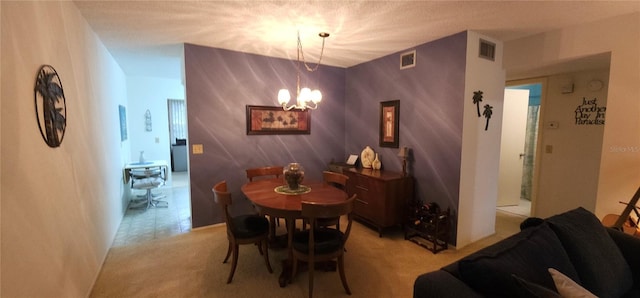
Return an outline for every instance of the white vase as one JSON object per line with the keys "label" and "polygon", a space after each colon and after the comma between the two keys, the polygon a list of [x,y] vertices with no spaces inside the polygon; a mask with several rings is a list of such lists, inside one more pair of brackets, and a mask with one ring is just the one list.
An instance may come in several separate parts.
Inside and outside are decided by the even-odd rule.
{"label": "white vase", "polygon": [[375,158],[372,163],[372,168],[375,170],[380,170],[381,168],[381,162],[378,157],[378,153],[376,153],[375,156]]}
{"label": "white vase", "polygon": [[141,164],[145,162],[144,155],[144,151],[140,151],[139,162],[140,164],[141,162]]}
{"label": "white vase", "polygon": [[362,151],[361,156],[361,163],[363,168],[370,168],[372,167],[372,163],[374,159],[374,152],[371,148],[370,146],[366,146],[366,148]]}

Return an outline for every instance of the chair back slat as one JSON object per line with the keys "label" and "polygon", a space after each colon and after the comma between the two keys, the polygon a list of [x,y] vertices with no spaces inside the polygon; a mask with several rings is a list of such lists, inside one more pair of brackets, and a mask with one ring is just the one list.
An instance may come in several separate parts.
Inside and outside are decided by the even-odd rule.
{"label": "chair back slat", "polygon": [[[302,202],[302,216],[309,220],[311,227],[314,227],[317,218],[324,218],[339,217],[347,215],[348,220],[348,224],[344,232],[343,232],[345,236],[343,240],[343,244],[348,239],[353,221],[352,212],[354,208],[354,204],[357,194],[355,194],[343,202],[335,203]],[[313,233],[313,229],[311,229],[311,233]]]}
{"label": "chair back slat", "polygon": [[283,173],[284,167],[280,166],[267,166],[269,167],[264,167],[247,169],[246,172],[247,177],[249,181],[253,181],[254,178],[266,176],[274,176],[275,178],[279,178]]}
{"label": "chair back slat", "polygon": [[233,221],[231,220],[231,216],[229,212],[229,207],[232,203],[231,193],[228,192],[227,185],[226,181],[222,181],[213,186],[212,190],[214,194],[214,201],[223,211],[225,216],[225,220],[228,230],[233,230]]}
{"label": "chair back slat", "polygon": [[309,218],[319,218],[336,217],[348,214],[353,211],[353,201],[355,200],[356,194],[351,197],[343,202],[335,203],[328,203],[308,202],[302,201],[302,216]]}
{"label": "chair back slat", "polygon": [[346,185],[348,182],[349,177],[343,174],[329,171],[323,171],[323,178],[324,182],[332,185],[343,190],[346,190]]}

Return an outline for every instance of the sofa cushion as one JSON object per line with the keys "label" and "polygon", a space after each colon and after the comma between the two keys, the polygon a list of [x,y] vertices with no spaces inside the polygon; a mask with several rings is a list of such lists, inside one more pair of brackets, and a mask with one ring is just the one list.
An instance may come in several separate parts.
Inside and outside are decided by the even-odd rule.
{"label": "sofa cushion", "polygon": [[598,297],[620,297],[632,289],[633,281],[632,275],[629,267],[620,250],[596,216],[583,208],[579,208],[551,217],[546,220],[559,238],[574,266],[580,278],[579,284]]}
{"label": "sofa cushion", "polygon": [[483,296],[476,292],[462,281],[444,270],[438,270],[420,275],[414,282],[414,286],[413,297],[416,298],[439,297],[453,297],[476,298],[483,298]]}
{"label": "sofa cushion", "polygon": [[[621,231],[616,230],[612,228],[607,228],[607,231],[620,250],[631,270],[632,275],[634,280],[633,283],[635,290],[640,290],[640,254],[637,252],[640,252],[640,238],[625,233]],[[639,293],[636,297],[640,297]]]}
{"label": "sofa cushion", "polygon": [[516,297],[523,298],[564,298],[560,294],[540,285],[533,283],[521,278],[514,274],[513,277],[516,281],[518,285],[519,292]]}
{"label": "sofa cushion", "polygon": [[490,297],[516,297],[521,292],[520,285],[511,275],[515,275],[523,279],[550,289],[556,290],[553,280],[548,272],[548,268],[555,268],[561,271],[574,280],[580,280],[560,241],[547,224],[543,222],[540,226],[530,228],[479,251],[465,258],[458,262],[458,272],[461,279],[483,295]]}

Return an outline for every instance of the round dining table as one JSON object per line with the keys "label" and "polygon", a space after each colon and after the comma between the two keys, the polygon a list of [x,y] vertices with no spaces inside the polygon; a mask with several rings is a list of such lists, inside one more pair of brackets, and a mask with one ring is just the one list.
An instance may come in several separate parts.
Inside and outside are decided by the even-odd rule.
{"label": "round dining table", "polygon": [[[299,193],[286,193],[276,190],[281,189],[284,183],[283,179],[273,179],[256,180],[245,184],[241,187],[241,191],[256,207],[261,214],[285,219],[287,232],[287,240],[288,260],[283,261],[283,271],[279,279],[280,286],[283,287],[291,280],[291,268],[293,256],[292,245],[292,238],[296,219],[301,219],[302,202],[333,203],[344,202],[347,198],[347,193],[342,190],[323,182],[302,183],[301,187],[306,190],[298,194]],[[275,235],[275,227],[271,226],[271,235]]]}

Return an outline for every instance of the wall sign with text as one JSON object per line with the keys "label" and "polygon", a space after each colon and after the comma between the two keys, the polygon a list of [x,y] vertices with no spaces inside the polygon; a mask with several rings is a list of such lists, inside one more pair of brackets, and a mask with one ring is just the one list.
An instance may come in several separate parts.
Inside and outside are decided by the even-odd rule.
{"label": "wall sign with text", "polygon": [[597,102],[597,98],[594,98],[588,101],[584,96],[580,105],[578,105],[575,111],[575,125],[605,125],[605,120],[606,106],[599,106]]}

